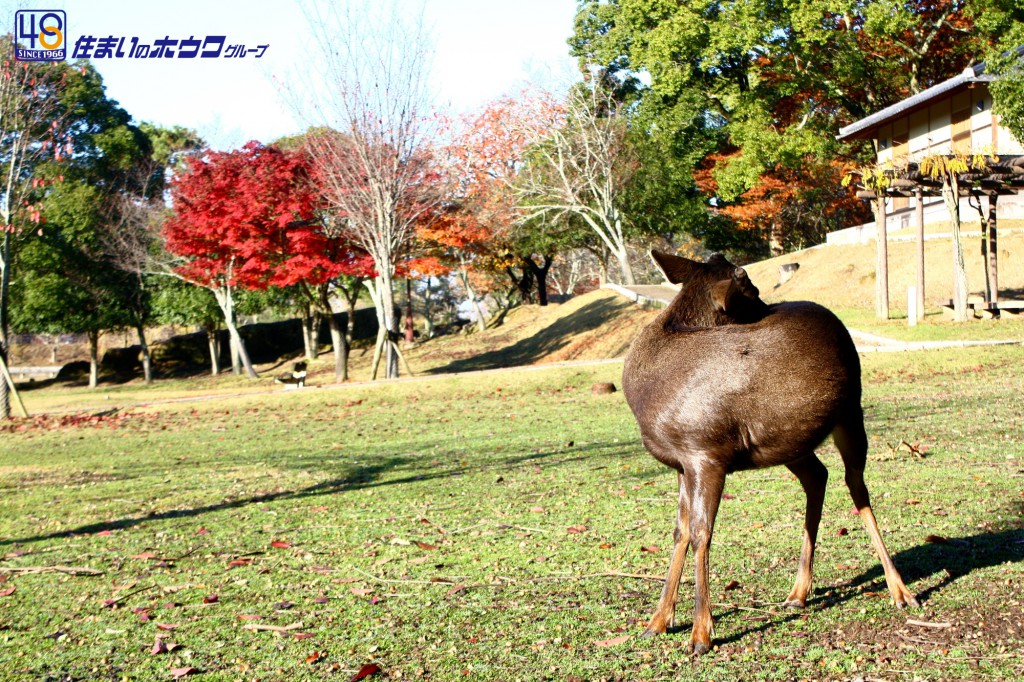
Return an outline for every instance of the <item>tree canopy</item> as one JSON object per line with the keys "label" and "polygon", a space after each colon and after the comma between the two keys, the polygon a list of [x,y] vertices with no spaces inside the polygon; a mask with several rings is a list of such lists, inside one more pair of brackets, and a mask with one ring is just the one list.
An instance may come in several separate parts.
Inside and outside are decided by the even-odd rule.
{"label": "tree canopy", "polygon": [[[841,145],[833,138],[839,128],[947,78],[986,53],[1015,19],[1015,3],[998,0],[926,2],[812,0],[808,2],[758,0],[736,3],[700,0],[665,3],[655,0],[580,1],[570,48],[585,70],[599,69],[620,84],[623,95],[635,101],[634,120],[648,135],[676,139],[675,153],[697,162],[696,188],[708,198],[707,210],[724,218],[731,229],[758,231],[764,247],[777,251],[818,241],[825,230],[838,228],[863,215],[861,207],[839,188],[843,163],[867,159],[871,151],[862,145]],[[690,232],[707,228],[690,221]]]}

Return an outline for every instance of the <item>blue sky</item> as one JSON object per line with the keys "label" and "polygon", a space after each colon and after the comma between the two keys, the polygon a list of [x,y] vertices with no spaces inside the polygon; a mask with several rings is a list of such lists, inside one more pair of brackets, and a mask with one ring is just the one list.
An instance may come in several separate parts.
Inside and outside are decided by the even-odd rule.
{"label": "blue sky", "polygon": [[[146,60],[118,59],[93,60],[113,98],[137,119],[165,125],[181,125],[198,130],[216,149],[236,147],[253,138],[266,142],[301,128],[279,96],[272,79],[285,79],[297,70],[316,68],[307,55],[314,42],[305,16],[296,0],[150,0],[132,3],[110,0],[4,0],[2,17],[13,16],[13,9],[63,9],[67,13],[69,48],[81,35],[137,37],[146,44],[167,36],[176,39],[224,34],[231,44],[270,45],[261,59]],[[438,101],[456,113],[475,109],[490,99],[514,91],[528,82],[562,88],[574,75],[565,40],[571,33],[575,0],[422,0],[427,24],[432,30],[435,51],[431,82]],[[379,0],[336,0],[373,10],[383,3]],[[419,8],[420,0],[397,0],[399,7]]]}

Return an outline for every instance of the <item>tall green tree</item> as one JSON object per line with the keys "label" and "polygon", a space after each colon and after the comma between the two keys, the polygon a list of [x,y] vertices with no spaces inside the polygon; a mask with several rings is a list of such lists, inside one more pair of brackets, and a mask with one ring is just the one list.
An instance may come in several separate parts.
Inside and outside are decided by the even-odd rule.
{"label": "tall green tree", "polygon": [[[844,147],[833,141],[837,129],[954,74],[982,52],[992,35],[978,34],[967,1],[817,0],[753,0],[729,3],[710,0],[684,0],[668,3],[657,0],[602,0],[580,2],[571,47],[584,68],[598,68],[637,91],[636,116],[652,134],[676,136],[675,153],[692,157],[699,154],[714,177],[714,203],[707,206],[720,218],[739,225],[717,208],[744,205],[746,214],[767,216],[749,224],[762,226],[764,241],[780,248],[787,240],[786,230],[794,227],[793,221],[770,219],[793,202],[781,201],[772,186],[807,183],[819,178],[826,162],[835,159],[866,160],[872,151],[862,146]],[[824,212],[835,197],[820,191],[793,191],[804,216]]]}
{"label": "tall green tree", "polygon": [[46,223],[31,242],[24,246],[19,258],[26,271],[13,283],[19,295],[17,327],[32,331],[88,333],[90,339],[91,357],[90,385],[95,387],[98,376],[97,346],[100,332],[111,329],[136,328],[145,347],[144,326],[148,317],[148,298],[141,282],[115,266],[105,237],[121,220],[121,213],[134,201],[143,200],[150,181],[143,171],[152,149],[148,138],[132,121],[128,113],[106,95],[100,74],[85,63],[63,73],[60,86],[55,92],[67,137],[65,157],[43,161],[34,169],[39,211]]}
{"label": "tall green tree", "polygon": [[994,98],[994,111],[1002,117],[1002,121],[1014,134],[1018,140],[1024,140],[1024,4],[1016,0],[976,0],[971,6],[972,14],[976,25],[987,35],[999,36],[990,45],[986,53],[986,68],[1000,78],[989,86]]}
{"label": "tall green tree", "polygon": [[[3,223],[3,234],[0,238],[0,362],[7,363],[10,322],[10,292],[16,254],[19,246],[38,232],[42,218],[34,202],[40,187],[40,180],[35,174],[38,166],[53,159],[65,158],[68,153],[62,107],[58,96],[68,71],[67,65],[60,62],[49,63],[19,62],[14,59],[14,38],[10,34],[0,36],[0,217]],[[0,380],[0,418],[10,417],[9,385]]]}

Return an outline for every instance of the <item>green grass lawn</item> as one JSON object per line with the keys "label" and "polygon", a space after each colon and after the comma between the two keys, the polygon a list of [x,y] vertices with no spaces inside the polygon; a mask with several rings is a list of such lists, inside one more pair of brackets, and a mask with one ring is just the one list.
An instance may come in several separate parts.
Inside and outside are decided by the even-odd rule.
{"label": "green grass lawn", "polygon": [[[804,503],[798,484],[783,467],[730,476],[712,552],[716,650],[695,661],[685,655],[692,604],[692,571],[686,568],[677,630],[651,641],[637,638],[655,605],[671,549],[675,476],[645,453],[622,395],[594,396],[592,383],[619,380],[620,363],[430,378],[393,384],[308,389],[134,408],[104,417],[54,415],[13,421],[0,440],[0,680],[169,680],[190,667],[198,680],[350,680],[363,665],[376,662],[384,679],[535,680],[1020,679],[1024,674],[1024,444],[1024,367],[1019,346],[865,356],[865,401],[873,447],[867,477],[887,545],[923,609],[906,614],[891,607],[879,566],[842,483],[839,457],[830,444],[820,454],[833,471],[820,537],[814,594],[805,612],[779,610],[795,575]],[[96,575],[71,574],[54,567],[95,570]],[[908,625],[908,618],[948,627]]]}

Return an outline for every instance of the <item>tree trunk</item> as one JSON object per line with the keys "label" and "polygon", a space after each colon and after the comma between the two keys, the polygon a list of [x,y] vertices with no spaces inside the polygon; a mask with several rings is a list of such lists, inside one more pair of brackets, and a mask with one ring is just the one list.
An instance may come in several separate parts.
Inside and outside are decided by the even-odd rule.
{"label": "tree trunk", "polygon": [[99,368],[98,345],[99,331],[89,331],[88,335],[90,355],[90,365],[89,388],[96,388],[98,385],[98,372]]}
{"label": "tree trunk", "polygon": [[343,329],[337,318],[333,313],[328,316],[328,323],[332,342],[333,354],[335,362],[335,377],[337,384],[348,380],[348,356],[349,346]]}
{"label": "tree trunk", "polygon": [[553,257],[546,255],[542,255],[542,265],[538,265],[531,255],[523,258],[524,263],[531,271],[536,282],[536,288],[538,296],[538,302],[540,306],[548,306],[547,280],[547,276],[553,262]]}
{"label": "tree trunk", "polygon": [[[349,380],[348,367],[350,350],[355,328],[355,308],[358,301],[359,293],[362,282],[361,278],[356,278],[350,288],[337,284],[337,290],[342,292],[342,300],[345,306],[344,326],[340,325],[332,311],[328,313],[331,326],[332,344],[334,349],[336,382],[340,382]],[[326,303],[326,295],[324,295],[325,308],[330,311],[330,305]]]}
{"label": "tree trunk", "polygon": [[950,219],[952,238],[953,276],[953,298],[954,320],[958,322],[965,322],[968,318],[968,308],[967,303],[968,289],[961,236],[961,224],[959,212],[959,184],[955,174],[947,174],[943,179],[942,194]]}
{"label": "tree trunk", "polygon": [[210,326],[203,328],[207,336],[211,362],[211,374],[215,377],[219,375],[220,370],[219,361],[220,347],[218,335],[219,331],[216,326]]}
{"label": "tree trunk", "polygon": [[232,373],[237,376],[241,375],[242,369],[241,355],[239,349],[237,342],[236,344],[235,336],[230,333],[231,325],[226,325],[229,331],[229,336],[228,343],[232,369]]}
{"label": "tree trunk", "polygon": [[[9,290],[11,259],[10,258],[12,225],[6,224],[0,255],[0,358],[6,364],[9,359]],[[0,385],[0,418],[7,419],[11,418],[10,388],[5,380]]]}
{"label": "tree trunk", "polygon": [[312,324],[310,306],[307,304],[302,306],[300,313],[300,323],[305,357],[307,362],[311,362],[315,359],[312,346],[310,329]]}
{"label": "tree trunk", "polygon": [[412,344],[415,340],[415,333],[413,317],[412,286],[411,277],[406,279],[406,303],[405,328],[405,342]]}
{"label": "tree trunk", "polygon": [[425,278],[424,299],[424,311],[426,327],[425,332],[426,339],[431,339],[434,337],[435,325],[433,318],[431,276]]}
{"label": "tree trunk", "polygon": [[889,319],[888,272],[887,233],[887,218],[884,193],[877,198],[875,203],[876,225],[876,315],[879,319]]}
{"label": "tree trunk", "polygon": [[775,257],[785,254],[785,249],[783,239],[783,231],[778,221],[772,221],[769,230],[769,249],[771,257]]}
{"label": "tree trunk", "polygon": [[394,308],[394,297],[393,280],[391,274],[384,269],[371,281],[365,282],[375,305],[379,327],[377,346],[379,352],[383,357],[385,365],[385,378],[398,378],[398,358],[393,345],[391,341],[398,338],[398,322]]}
{"label": "tree trunk", "polygon": [[521,303],[526,304],[533,302],[534,284],[535,282],[532,271],[528,266],[522,268],[522,273],[521,277],[517,278],[512,267],[507,267],[506,272],[509,277],[516,287],[520,295]]}
{"label": "tree trunk", "polygon": [[233,346],[246,373],[249,378],[259,378],[252,364],[243,341],[233,319],[226,323],[231,338],[233,342]]}
{"label": "tree trunk", "polygon": [[144,325],[140,324],[136,324],[136,330],[141,350],[144,380],[146,385],[151,385],[153,381],[152,365],[151,356],[145,333]]}
{"label": "tree trunk", "polygon": [[237,375],[241,373],[237,367],[236,362],[240,363],[249,378],[259,378],[252,364],[235,322],[233,307],[233,298],[229,287],[215,287],[211,289],[224,316],[231,342],[233,369]]}
{"label": "tree trunk", "polygon": [[612,223],[608,231],[613,238],[614,248],[612,252],[614,256],[619,262],[623,280],[622,284],[626,286],[631,286],[636,283],[629,258],[628,250],[622,224],[621,216],[617,210],[612,207],[611,214]]}
{"label": "tree trunk", "polygon": [[630,261],[629,263],[628,252],[624,244],[619,251],[614,254],[620,265],[624,286],[632,286],[636,284]]}
{"label": "tree trunk", "polygon": [[478,330],[482,332],[486,329],[487,319],[468,278],[468,273],[464,267],[458,269],[458,276],[466,291],[467,296],[472,303],[476,312],[476,322]]}

